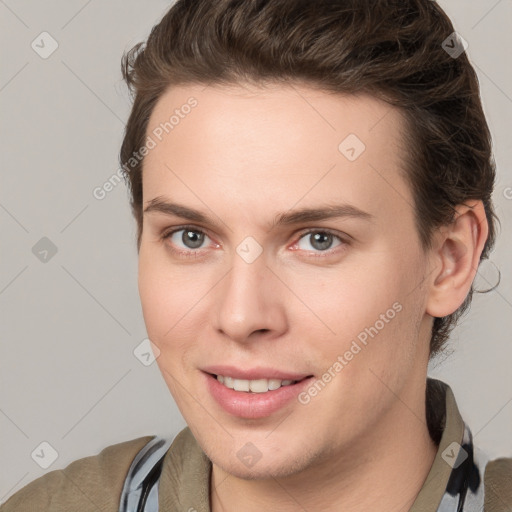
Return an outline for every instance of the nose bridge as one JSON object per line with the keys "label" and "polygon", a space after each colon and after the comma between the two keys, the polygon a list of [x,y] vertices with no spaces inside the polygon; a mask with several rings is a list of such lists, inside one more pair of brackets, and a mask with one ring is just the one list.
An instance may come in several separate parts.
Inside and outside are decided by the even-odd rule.
{"label": "nose bridge", "polygon": [[[261,301],[265,302],[265,296],[267,292],[268,277],[265,258],[262,253],[254,259],[246,259],[243,252],[241,257],[239,252],[241,245],[237,249],[237,253],[233,255],[231,270],[224,286],[222,301],[231,308],[233,312],[238,311],[238,314],[245,316],[247,307],[258,308]],[[251,254],[249,249],[245,255]]]}
{"label": "nose bridge", "polygon": [[229,337],[235,340],[243,341],[255,330],[272,330],[280,328],[282,313],[279,301],[279,294],[273,281],[272,274],[266,266],[267,262],[262,248],[258,249],[252,240],[244,240],[236,249],[236,253],[233,253],[231,269],[219,287],[215,301],[217,310],[217,328],[221,330]]}

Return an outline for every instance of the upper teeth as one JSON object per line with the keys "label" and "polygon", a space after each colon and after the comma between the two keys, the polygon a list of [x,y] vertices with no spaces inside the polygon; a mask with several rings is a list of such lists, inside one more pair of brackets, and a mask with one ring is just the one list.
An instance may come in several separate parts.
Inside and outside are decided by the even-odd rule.
{"label": "upper teeth", "polygon": [[271,390],[275,390],[283,386],[289,385],[298,381],[274,379],[261,379],[253,380],[237,379],[227,376],[217,375],[217,380],[229,388],[238,391],[261,393]]}

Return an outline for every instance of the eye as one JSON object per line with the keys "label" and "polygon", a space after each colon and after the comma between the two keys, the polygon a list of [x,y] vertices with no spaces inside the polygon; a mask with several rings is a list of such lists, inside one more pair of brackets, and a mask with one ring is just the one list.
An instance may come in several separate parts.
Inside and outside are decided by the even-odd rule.
{"label": "eye", "polygon": [[337,247],[345,243],[341,237],[329,231],[317,229],[319,230],[311,230],[302,234],[296,245],[299,249],[310,251],[311,249],[307,246],[313,247],[314,252],[326,252],[333,247],[333,243],[336,239],[340,242],[334,246]]}
{"label": "eye", "polygon": [[207,234],[200,230],[191,226],[187,226],[164,233],[161,239],[168,240],[171,250],[177,253],[185,256],[189,255],[193,256],[197,249],[201,249],[206,239],[210,239]]}
{"label": "eye", "polygon": [[[166,232],[161,236],[162,240],[168,241],[169,249],[176,254],[186,257],[199,257],[200,249],[204,248],[205,241],[211,238],[203,231],[193,226],[183,226]],[[323,253],[332,254],[330,250],[340,246],[344,246],[348,244],[342,237],[324,229],[316,229],[302,233],[298,241],[294,244],[293,248],[315,253]]]}

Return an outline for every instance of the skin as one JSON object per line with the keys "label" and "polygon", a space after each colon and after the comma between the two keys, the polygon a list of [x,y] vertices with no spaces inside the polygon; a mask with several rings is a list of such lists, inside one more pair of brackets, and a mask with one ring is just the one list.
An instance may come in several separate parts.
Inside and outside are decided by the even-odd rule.
{"label": "skin", "polygon": [[[148,336],[161,352],[156,362],[190,430],[212,462],[210,498],[212,511],[309,510],[356,512],[409,510],[426,479],[437,450],[428,433],[425,417],[425,392],[432,316],[444,316],[456,310],[469,291],[488,230],[481,201],[461,205],[455,222],[436,231],[431,251],[422,249],[415,224],[412,194],[402,175],[401,113],[373,97],[333,95],[304,85],[266,87],[185,85],[168,90],[154,108],[148,126],[148,134],[192,96],[199,102],[145,157],[143,177],[143,208],[158,196],[203,212],[217,224],[203,224],[157,212],[145,213],[139,257],[139,290]],[[249,421],[226,413],[209,394],[200,368],[212,364],[230,364],[244,368],[267,366],[321,377],[366,327],[372,326],[397,302],[403,307],[306,406],[294,400],[268,417]],[[329,203],[347,203],[372,215],[371,221],[350,216],[270,228],[277,214],[305,207],[321,207]],[[349,161],[337,147],[352,132],[367,146],[357,160]],[[250,264],[237,254],[236,248],[249,235],[256,239],[264,252]],[[241,463],[236,453],[249,441],[261,452],[261,459],[250,468]],[[199,248],[183,241],[183,230],[164,238],[166,232],[187,226],[206,234]],[[323,249],[306,230],[314,229],[321,233],[326,229],[335,235]],[[190,253],[190,258],[172,252],[172,248]]]}

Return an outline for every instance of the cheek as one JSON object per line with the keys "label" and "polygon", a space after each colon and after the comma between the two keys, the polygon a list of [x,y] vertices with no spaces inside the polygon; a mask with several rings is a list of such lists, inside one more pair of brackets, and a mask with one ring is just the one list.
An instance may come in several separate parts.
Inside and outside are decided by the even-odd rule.
{"label": "cheek", "polygon": [[[314,279],[302,278],[297,281],[300,287],[297,291],[317,317],[314,321],[316,334],[323,342],[318,347],[319,358],[328,366],[334,362],[338,356],[350,351],[348,357],[367,367],[375,364],[377,368],[393,362],[397,363],[397,358],[407,360],[416,340],[418,319],[422,316],[421,307],[421,291],[417,284],[420,280],[418,262],[413,254],[403,255],[389,249],[382,248],[360,256],[355,264],[347,264],[345,268],[333,269],[331,274],[315,284]],[[350,363],[353,370],[359,365]]]}
{"label": "cheek", "polygon": [[185,367],[184,362],[187,350],[187,344],[183,342],[188,338],[182,336],[183,322],[179,320],[185,315],[182,311],[183,305],[183,297],[176,285],[165,273],[160,271],[156,265],[141,265],[139,275],[139,291],[145,325],[149,339],[158,347],[159,353],[156,362],[165,381],[173,397],[180,397],[181,387],[179,383],[183,380],[182,375]]}
{"label": "cheek", "polygon": [[349,262],[331,270],[327,273],[325,269],[310,276],[297,276],[295,289],[304,302],[318,318],[324,322],[324,327],[330,327],[331,336],[353,336],[379,319],[379,315],[384,313],[404,297],[404,291],[407,287],[402,278],[403,271],[395,266],[392,256],[384,258],[381,254],[377,261],[372,255],[360,257],[357,263]]}
{"label": "cheek", "polygon": [[156,251],[152,254],[148,251],[141,250],[139,258],[139,270],[138,283],[139,293],[145,325],[148,336],[159,348],[161,353],[157,360],[158,364],[174,374],[178,369],[188,367],[189,356],[195,349],[196,341],[199,335],[199,330],[203,324],[208,306],[208,290],[209,280],[207,275],[202,277],[190,267],[171,266],[167,259]]}
{"label": "cheek", "polygon": [[142,245],[139,256],[138,283],[139,293],[144,319],[149,337],[154,341],[163,342],[172,332],[173,327],[178,321],[183,306],[185,290],[172,274],[170,266],[166,263],[157,250],[152,253]]}

